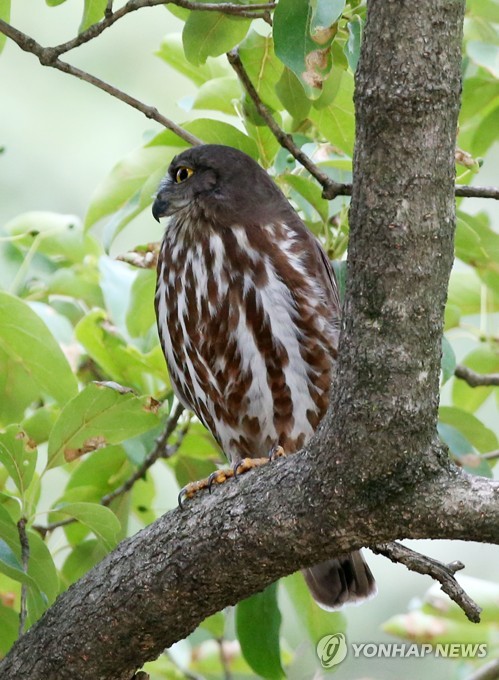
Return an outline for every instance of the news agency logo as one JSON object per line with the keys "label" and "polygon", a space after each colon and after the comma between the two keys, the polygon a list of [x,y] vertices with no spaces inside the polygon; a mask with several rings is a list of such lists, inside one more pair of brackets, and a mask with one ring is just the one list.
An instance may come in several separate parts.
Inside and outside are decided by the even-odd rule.
{"label": "news agency logo", "polygon": [[[422,658],[432,653],[435,657],[460,659],[467,658],[483,658],[487,656],[487,643],[439,643],[434,645],[427,643],[420,644],[414,643],[351,643],[349,647],[354,658]],[[326,635],[319,640],[316,649],[321,665],[325,668],[331,668],[341,663],[346,657],[349,651],[345,635],[341,633]]]}
{"label": "news agency logo", "polygon": [[341,633],[336,633],[324,637],[318,642],[316,650],[321,664],[324,668],[331,668],[344,660],[348,651],[345,635]]}

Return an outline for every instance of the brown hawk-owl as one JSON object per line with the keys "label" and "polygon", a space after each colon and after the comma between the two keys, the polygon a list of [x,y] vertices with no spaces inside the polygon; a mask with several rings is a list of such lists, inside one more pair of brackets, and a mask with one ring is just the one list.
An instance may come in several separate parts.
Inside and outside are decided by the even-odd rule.
{"label": "brown hawk-owl", "polygon": [[[233,465],[245,459],[264,459],[276,446],[291,454],[306,445],[327,409],[340,325],[340,304],[337,284],[329,261],[319,242],[309,231],[276,185],[259,165],[243,152],[222,145],[203,145],[185,151],[173,159],[153,205],[154,218],[169,217],[159,256],[156,303],[159,334],[175,394],[206,425]],[[375,592],[374,578],[359,551],[303,571],[315,601],[326,608],[335,609],[347,602],[362,600]]]}

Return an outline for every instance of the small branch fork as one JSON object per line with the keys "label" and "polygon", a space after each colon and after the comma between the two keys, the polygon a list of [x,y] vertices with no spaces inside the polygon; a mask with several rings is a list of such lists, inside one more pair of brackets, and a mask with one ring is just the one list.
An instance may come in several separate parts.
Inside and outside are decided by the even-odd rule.
{"label": "small branch fork", "polygon": [[[149,453],[141,464],[130,476],[125,482],[115,489],[101,498],[100,504],[106,507],[110,505],[113,500],[131,490],[133,486],[139,479],[143,478],[148,469],[160,458],[170,458],[178,451],[188,430],[190,421],[189,418],[180,430],[176,442],[169,447],[168,440],[173,433],[177,425],[179,419],[184,410],[183,405],[179,404],[167,420],[165,428],[163,432],[157,440],[154,449]],[[37,531],[44,538],[46,534],[57,528],[71,524],[78,520],[71,518],[65,519],[45,525],[33,525],[33,529]]]}
{"label": "small branch fork", "polygon": [[[239,78],[245,90],[255,105],[257,110],[281,146],[287,149],[297,161],[301,163],[320,184],[323,188],[322,198],[331,200],[340,195],[351,196],[352,192],[352,184],[335,182],[324,173],[311,160],[294,142],[291,136],[281,129],[274,119],[270,111],[261,99],[246,71],[239,56],[237,47],[225,55]],[[458,197],[478,197],[499,199],[499,188],[491,187],[476,187],[456,185],[454,194]]]}
{"label": "small branch fork", "polygon": [[369,547],[372,551],[386,557],[395,563],[401,563],[410,570],[421,574],[428,575],[439,582],[443,591],[461,608],[469,620],[479,624],[481,608],[470,598],[457,581],[454,576],[456,572],[464,568],[463,564],[458,561],[446,564],[412,550],[401,544],[393,542]]}
{"label": "small branch fork", "polygon": [[499,386],[499,373],[485,374],[481,374],[474,371],[463,365],[457,365],[454,374],[458,378],[464,380],[470,387],[491,386]]}

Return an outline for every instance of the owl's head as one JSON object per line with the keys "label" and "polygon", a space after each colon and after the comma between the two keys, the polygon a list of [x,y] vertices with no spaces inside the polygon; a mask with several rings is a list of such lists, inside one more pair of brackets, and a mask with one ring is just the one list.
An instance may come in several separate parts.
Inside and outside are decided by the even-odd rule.
{"label": "owl's head", "polygon": [[267,224],[275,220],[284,220],[292,209],[284,196],[264,170],[251,157],[240,151],[229,146],[207,144],[191,148],[174,157],[169,167],[167,174],[160,184],[152,209],[153,215],[158,221],[161,217],[178,215],[183,218],[199,219],[213,222],[220,226]]}

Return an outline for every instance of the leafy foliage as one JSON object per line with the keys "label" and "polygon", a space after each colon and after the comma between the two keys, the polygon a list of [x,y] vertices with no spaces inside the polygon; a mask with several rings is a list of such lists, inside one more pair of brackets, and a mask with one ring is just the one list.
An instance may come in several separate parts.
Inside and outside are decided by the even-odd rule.
{"label": "leafy foliage", "polygon": [[[99,561],[123,537],[137,531],[174,504],[180,486],[210,473],[223,458],[208,432],[183,414],[172,438],[183,438],[179,454],[164,457],[124,491],[119,491],[153,450],[174,402],[155,328],[153,301],[155,278],[151,268],[140,269],[108,256],[119,234],[128,228],[140,245],[140,233],[134,232],[134,219],[147,208],[172,156],[188,146],[182,138],[165,129],[120,161],[96,190],[84,219],[51,213],[27,212],[3,226],[0,242],[0,516],[0,654],[5,654],[16,638],[22,586],[27,591],[27,625],[31,625],[61,592]],[[347,198],[326,202],[316,182],[275,139],[224,58],[224,53],[238,45],[241,61],[260,98],[282,128],[322,171],[338,182],[351,182],[354,136],[353,73],[359,58],[366,7],[360,0],[279,0],[273,15],[273,29],[259,21],[211,11],[189,11],[170,4],[167,8],[184,22],[182,33],[165,35],[155,54],[192,83],[191,112],[203,112],[182,126],[205,141],[238,147],[266,167],[312,231],[322,240],[344,286],[344,260],[348,239]],[[455,268],[450,281],[442,364],[445,404],[441,409],[439,431],[455,460],[473,473],[491,476],[498,437],[486,422],[488,408],[497,397],[497,387],[472,388],[454,377],[456,359],[479,373],[499,373],[499,352],[492,317],[499,309],[499,238],[485,213],[470,214],[467,203],[459,200]],[[219,676],[223,665],[239,677],[279,678],[299,667],[303,653],[321,670],[313,651],[321,636],[346,629],[343,615],[322,612],[311,601],[300,574],[286,578],[278,600],[277,585],[239,604],[236,611],[208,618],[181,649],[174,649],[146,669],[156,678],[182,677],[182,668],[209,677]],[[466,21],[463,100],[459,130],[458,181],[467,184],[487,160],[499,128],[498,37],[499,5],[493,0],[470,2]],[[431,592],[418,611],[388,621],[386,631],[410,638],[416,621],[421,641],[433,635],[438,618],[441,639],[473,640],[476,629],[462,623],[450,605]],[[85,0],[79,33],[104,17],[107,0]],[[494,638],[494,586],[481,584],[479,602],[484,603],[488,634]],[[25,517],[30,551],[27,571],[23,566],[18,520]],[[0,18],[9,19],[10,0],[0,0]],[[146,246],[129,261],[141,260],[155,249]],[[287,628],[288,619],[296,619],[301,638]],[[105,498],[118,490],[115,499],[105,505]],[[65,0],[47,0],[50,6]]]}

